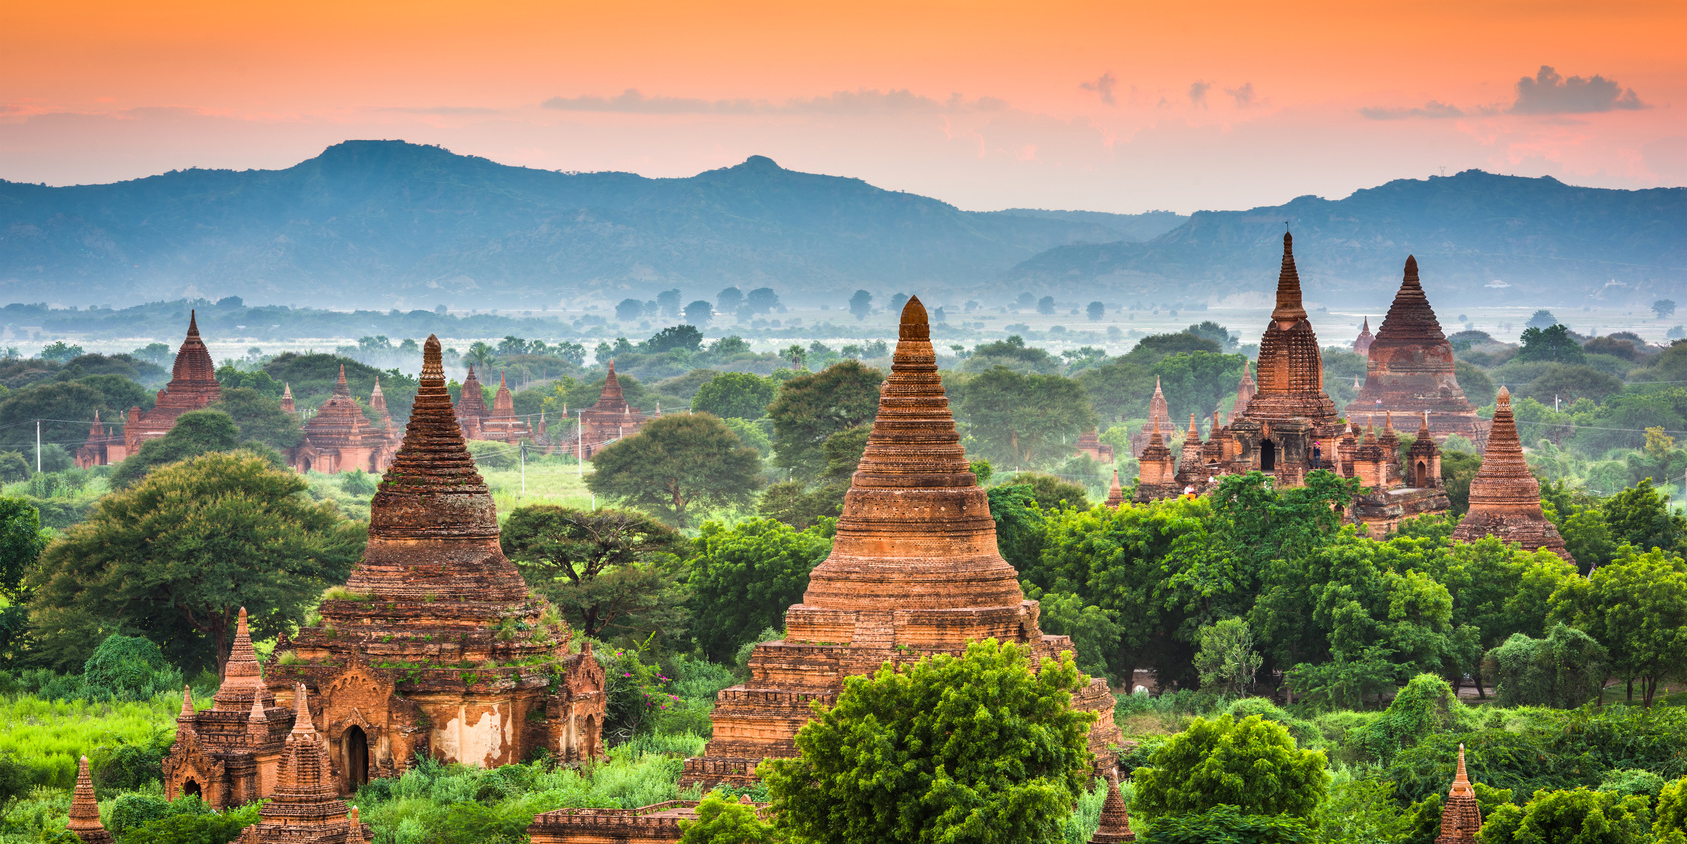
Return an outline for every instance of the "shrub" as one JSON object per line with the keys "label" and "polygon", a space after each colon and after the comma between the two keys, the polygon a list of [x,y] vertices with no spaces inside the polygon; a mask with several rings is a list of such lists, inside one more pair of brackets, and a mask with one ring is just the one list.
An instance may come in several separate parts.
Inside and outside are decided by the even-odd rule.
{"label": "shrub", "polygon": [[1469,724],[1470,718],[1445,679],[1429,674],[1419,674],[1400,690],[1384,713],[1349,733],[1347,743],[1360,750],[1367,759],[1385,764],[1402,749],[1413,745],[1431,734],[1450,731]]}
{"label": "shrub", "polygon": [[1223,806],[1234,806],[1243,814],[1306,816],[1314,809],[1329,787],[1324,753],[1299,750],[1285,727],[1256,715],[1238,721],[1228,714],[1210,720],[1197,718],[1186,731],[1173,737],[1151,756],[1149,767],[1138,768],[1132,776],[1136,784],[1135,811],[1150,816],[1198,814]]}
{"label": "shrub", "polygon": [[181,689],[183,685],[182,673],[167,662],[158,646],[149,639],[112,633],[99,645],[85,663],[83,674],[84,692],[90,700],[144,701],[160,693]]}
{"label": "shrub", "polygon": [[[122,844],[226,844],[234,840],[244,828],[258,822],[259,805],[255,803],[219,814],[208,811],[179,811],[159,819],[147,822],[124,835]],[[198,802],[189,800],[170,804],[174,811],[179,804]]]}
{"label": "shrub", "polygon": [[1504,708],[1530,705],[1572,709],[1595,697],[1606,678],[1609,661],[1605,648],[1582,631],[1557,623],[1549,630],[1545,639],[1533,639],[1522,633],[1513,634],[1506,642],[1488,652],[1486,660],[1496,681],[1496,703]]}
{"label": "shrub", "polygon": [[1526,806],[1503,805],[1484,821],[1480,837],[1484,844],[1533,844],[1537,842],[1564,842],[1568,844],[1639,844],[1650,841],[1649,828],[1651,820],[1646,798],[1577,788],[1573,790],[1537,791]]}
{"label": "shrub", "polygon": [[1139,838],[1146,844],[1303,844],[1315,840],[1306,822],[1298,818],[1261,814],[1243,814],[1235,806],[1221,805],[1200,813],[1162,818],[1153,823],[1149,832]]}
{"label": "shrub", "polygon": [[698,805],[696,820],[679,822],[683,833],[679,844],[776,844],[787,839],[771,824],[761,819],[752,807],[728,801],[712,794]]}

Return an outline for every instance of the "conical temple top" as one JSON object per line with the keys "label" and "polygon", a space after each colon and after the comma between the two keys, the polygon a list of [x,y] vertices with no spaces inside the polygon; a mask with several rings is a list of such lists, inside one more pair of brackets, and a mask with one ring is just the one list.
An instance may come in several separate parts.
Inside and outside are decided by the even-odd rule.
{"label": "conical temple top", "polygon": [[1106,505],[1115,509],[1121,505],[1124,501],[1118,470],[1114,469],[1110,486],[1106,501]]}
{"label": "conical temple top", "polygon": [[341,397],[349,399],[351,395],[345,372],[345,366],[340,364],[336,383],[333,389],[333,395],[337,397]]}
{"label": "conical temple top", "polygon": [[1413,256],[1408,256],[1403,273],[1403,280],[1377,334],[1372,347],[1409,344],[1415,348],[1428,344],[1446,344],[1446,339],[1420,282],[1417,262]]}
{"label": "conical temple top", "polygon": [[1124,800],[1118,786],[1116,777],[1111,775],[1107,778],[1108,792],[1102,807],[1100,821],[1097,831],[1090,840],[1090,844],[1118,844],[1134,840],[1135,836],[1130,827],[1128,814]]}
{"label": "conical temple top", "polygon": [[[85,755],[80,757],[73,799],[68,814],[67,829],[78,834],[88,832],[106,833],[100,819],[96,796],[92,784],[88,759]],[[111,841],[111,836],[107,835],[99,840]],[[93,840],[82,836],[86,840]]]}
{"label": "conical temple top", "polygon": [[1457,797],[1474,796],[1474,792],[1470,781],[1468,777],[1465,760],[1465,746],[1460,743],[1457,760],[1457,766],[1454,780],[1449,792],[1449,797]]}
{"label": "conical temple top", "polygon": [[404,439],[372,502],[370,534],[372,538],[496,538],[498,534],[495,506],[467,448],[444,379],[439,340],[431,335],[426,342],[419,388],[406,429]]}
{"label": "conical temple top", "polygon": [[1279,280],[1276,293],[1276,304],[1271,317],[1286,329],[1296,322],[1307,318],[1307,314],[1302,304],[1302,293],[1292,249],[1292,236],[1286,232],[1283,239],[1283,254]]}
{"label": "conical temple top", "polygon": [[273,696],[263,682],[257,657],[250,637],[246,610],[242,606],[239,612],[234,640],[225,668],[222,682],[214,698],[215,709],[237,711],[249,708],[251,700],[263,698],[267,703],[273,703]]}
{"label": "conical temple top", "polygon": [[878,415],[843,507],[831,556],[813,571],[803,603],[827,609],[870,611],[1015,606],[1024,600],[1014,571],[997,551],[995,527],[984,492],[969,468],[938,373],[925,310],[916,296],[904,306],[890,375],[882,387]]}
{"label": "conical temple top", "polygon": [[1539,510],[1539,483],[1528,469],[1518,435],[1508,389],[1502,385],[1497,395],[1495,412],[1479,470],[1471,482],[1470,499],[1473,510],[1485,504],[1499,505],[1532,504],[1535,510]]}
{"label": "conical temple top", "polygon": [[207,347],[201,338],[196,321],[196,311],[190,311],[190,323],[185,339],[179,348],[173,364],[172,379],[166,388],[167,392],[179,392],[188,387],[197,385],[208,389],[216,384],[215,368]]}
{"label": "conical temple top", "polygon": [[625,399],[615,368],[615,360],[608,361],[606,379],[597,402],[585,410],[590,412],[605,413],[624,413],[629,410],[629,406]]}

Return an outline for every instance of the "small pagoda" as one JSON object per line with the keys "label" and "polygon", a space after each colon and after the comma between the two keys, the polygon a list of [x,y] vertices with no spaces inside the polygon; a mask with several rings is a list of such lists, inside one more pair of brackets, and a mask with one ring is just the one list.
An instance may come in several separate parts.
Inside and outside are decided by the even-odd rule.
{"label": "small pagoda", "polygon": [[490,414],[485,402],[481,384],[471,363],[467,368],[467,374],[461,386],[460,396],[455,408],[455,415],[460,428],[466,438],[472,440],[482,440],[482,424]]}
{"label": "small pagoda", "polygon": [[613,441],[635,434],[649,418],[636,407],[628,404],[616,373],[614,360],[609,360],[605,384],[596,403],[578,412],[577,444],[582,459],[589,459],[596,450]]}
{"label": "small pagoda", "polygon": [[1114,469],[1108,493],[1104,504],[1111,509],[1117,509],[1124,504],[1125,500],[1117,468]]}
{"label": "small pagoda", "polygon": [[1501,386],[1496,401],[1496,409],[1484,450],[1482,463],[1470,486],[1469,495],[1470,509],[1451,535],[1454,542],[1471,542],[1486,536],[1496,536],[1505,541],[1518,543],[1527,551],[1546,549],[1574,563],[1558,530],[1545,516],[1542,509],[1538,481],[1528,469],[1517,433],[1508,389]]}
{"label": "small pagoda", "polygon": [[104,828],[100,818],[98,805],[91,778],[88,759],[85,755],[80,757],[72,802],[68,812],[67,829],[74,834],[85,844],[114,844],[114,835]]}
{"label": "small pagoda", "polygon": [[1364,320],[1361,330],[1352,345],[1352,351],[1356,354],[1367,355],[1373,344],[1374,338],[1368,324],[1368,315]]}
{"label": "small pagoda", "polygon": [[[1068,637],[1043,635],[1038,626],[1038,604],[1022,595],[1015,570],[1000,556],[987,500],[970,469],[937,370],[925,308],[916,296],[902,310],[897,347],[865,451],[846,496],[830,556],[812,572],[802,602],[787,609],[785,639],[756,645],[751,655],[749,681],[721,692],[712,716],[713,734],[703,757],[686,760],[681,785],[751,784],[756,765],[766,758],[795,756],[795,733],[812,717],[811,702],[834,703],[847,676],[869,675],[885,664],[907,665],[934,653],[961,654],[969,642],[992,638],[1030,647],[1033,663],[1074,649]],[[1096,679],[1074,696],[1073,706],[1096,713],[1088,741],[1098,771],[1112,770],[1122,737],[1112,718],[1114,700],[1104,680]]]}
{"label": "small pagoda", "polygon": [[1227,421],[1234,421],[1238,414],[1244,413],[1257,390],[1255,382],[1250,371],[1250,361],[1244,357],[1243,364],[1243,371],[1238,384],[1235,399]]}
{"label": "small pagoda", "polygon": [[300,685],[292,695],[295,707],[291,730],[286,736],[275,783],[259,813],[259,822],[244,829],[236,841],[240,844],[370,844],[373,830],[361,822],[356,808],[348,806],[341,798],[340,784],[323,737],[315,730],[308,704],[308,692]]}
{"label": "small pagoda", "polygon": [[1089,840],[1089,844],[1122,844],[1135,841],[1136,837],[1130,826],[1126,805],[1119,788],[1116,774],[1109,774],[1107,781],[1108,792],[1104,800],[1097,830]]}
{"label": "small pagoda", "polygon": [[1112,463],[1115,459],[1115,451],[1112,445],[1103,443],[1099,440],[1098,431],[1093,427],[1081,434],[1075,445],[1075,456],[1086,456],[1098,462]]}
{"label": "small pagoda", "polygon": [[285,738],[293,727],[290,710],[277,704],[274,694],[266,687],[249,633],[247,614],[244,607],[239,610],[234,640],[221,684],[209,709],[196,712],[190,690],[184,687],[184,703],[177,720],[176,740],[162,764],[166,797],[172,800],[185,796],[197,796],[218,811],[262,798],[275,789]]}
{"label": "small pagoda", "polygon": [[496,391],[491,412],[481,423],[481,439],[513,444],[533,437],[533,433],[526,421],[516,414],[513,405],[513,395],[507,386],[506,375],[501,372],[499,385]]}
{"label": "small pagoda", "polygon": [[303,426],[301,443],[290,451],[290,464],[299,472],[315,471],[329,474],[359,470],[375,473],[384,472],[391,464],[399,444],[393,437],[393,425],[377,380],[371,403],[383,416],[386,428],[377,428],[368,421],[358,403],[353,400],[342,363],[331,396]]}
{"label": "small pagoda", "polygon": [[1345,410],[1349,419],[1392,412],[1413,416],[1428,413],[1430,433],[1442,440],[1453,433],[1476,442],[1482,442],[1484,426],[1460,387],[1456,378],[1454,352],[1443,332],[1421,284],[1416,257],[1407,256],[1401,285],[1374,341],[1368,344],[1367,376],[1356,398]]}
{"label": "small pagoda", "polygon": [[1481,829],[1483,821],[1481,810],[1466,770],[1464,745],[1460,743],[1455,777],[1443,807],[1439,831],[1434,844],[1474,844]]}
{"label": "small pagoda", "polygon": [[1148,446],[1151,428],[1158,427],[1164,437],[1173,437],[1177,433],[1169,414],[1168,405],[1161,386],[1160,378],[1156,375],[1156,385],[1149,402],[1149,424],[1131,438],[1132,451],[1140,458]]}
{"label": "small pagoda", "polygon": [[1192,412],[1188,426],[1180,451],[1178,466],[1174,481],[1180,492],[1202,491],[1209,477],[1207,465],[1202,456],[1205,446],[1200,437],[1196,416]]}

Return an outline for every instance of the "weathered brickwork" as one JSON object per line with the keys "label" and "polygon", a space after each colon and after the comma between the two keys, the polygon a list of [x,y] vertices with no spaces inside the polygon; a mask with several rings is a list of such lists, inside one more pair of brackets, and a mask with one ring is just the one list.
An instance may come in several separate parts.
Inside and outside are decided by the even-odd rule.
{"label": "weathered brickwork", "polygon": [[1548,549],[1567,560],[1574,561],[1557,529],[1544,515],[1540,502],[1539,483],[1527,467],[1517,432],[1508,389],[1502,386],[1496,401],[1496,409],[1483,455],[1483,462],[1470,486],[1470,509],[1451,535],[1454,541],[1467,542],[1491,535],[1508,542],[1517,542],[1526,550]]}
{"label": "weathered brickwork", "polygon": [[577,445],[585,459],[589,459],[596,450],[617,439],[635,434],[649,418],[638,408],[628,404],[616,373],[614,361],[610,360],[606,380],[597,403],[578,412],[578,430],[576,444],[564,444],[567,453],[572,453]]}
{"label": "weathered brickwork", "polygon": [[1455,777],[1443,808],[1439,832],[1434,844],[1474,844],[1483,822],[1480,808],[1466,770],[1464,745],[1460,744]]}
{"label": "weathered brickwork", "polygon": [[[290,462],[296,470],[335,473],[357,470],[375,473],[383,472],[390,466],[400,443],[378,382],[371,397],[371,406],[383,415],[385,425],[379,429],[369,422],[352,396],[342,364],[331,396],[303,426],[302,442],[290,452]],[[291,401],[289,385],[285,394],[288,405]]]}
{"label": "weathered brickwork", "polygon": [[520,575],[500,551],[495,505],[466,448],[445,383],[437,338],[426,343],[420,387],[404,439],[372,502],[368,543],[342,591],[329,594],[320,606],[321,623],[280,639],[261,679],[242,617],[225,680],[213,709],[195,714],[188,705],[178,723],[177,743],[166,763],[166,785],[171,797],[197,790],[215,807],[234,805],[273,794],[283,739],[294,729],[295,688],[309,689],[312,728],[322,741],[336,793],[347,794],[372,777],[400,775],[419,752],[446,761],[489,767],[517,762],[542,748],[564,761],[602,755],[603,673],[587,647],[569,654],[570,631],[549,605],[529,593]]}
{"label": "weathered brickwork", "polygon": [[1429,429],[1439,440],[1455,433],[1479,444],[1486,432],[1475,408],[1466,398],[1456,379],[1454,352],[1444,334],[1422,288],[1416,258],[1408,256],[1403,275],[1403,282],[1373,342],[1368,343],[1367,375],[1362,389],[1345,411],[1349,418],[1395,413],[1414,417],[1429,413]]}
{"label": "weathered brickwork", "polygon": [[[1070,639],[1040,633],[1037,602],[1024,599],[1014,569],[1000,556],[987,499],[970,470],[939,378],[924,308],[916,297],[905,306],[891,372],[881,391],[879,412],[845,502],[830,557],[813,571],[802,602],[786,610],[786,639],[758,645],[750,655],[750,681],[722,692],[713,715],[714,733],[703,757],[687,760],[682,784],[748,783],[761,759],[795,755],[794,736],[811,715],[810,702],[833,703],[846,676],[870,674],[886,663],[907,664],[933,653],[961,654],[968,643],[990,637],[1029,646],[1035,659],[1072,650]],[[1122,738],[1111,717],[1114,700],[1104,681],[1097,679],[1074,697],[1074,705],[1098,714],[1088,741],[1099,769],[1111,769]]]}
{"label": "weathered brickwork", "polygon": [[196,312],[191,312],[188,332],[175,357],[171,381],[157,393],[155,407],[144,411],[138,406],[132,407],[127,415],[121,432],[96,420],[84,445],[78,450],[77,461],[81,467],[117,463],[136,453],[145,441],[162,437],[170,431],[179,416],[187,412],[206,408],[220,397],[220,385],[215,376],[214,364],[197,328]]}
{"label": "weathered brickwork", "polygon": [[79,760],[77,778],[72,802],[68,814],[67,829],[79,837],[84,844],[113,844],[115,838],[102,824],[91,778],[88,759],[84,755]]}

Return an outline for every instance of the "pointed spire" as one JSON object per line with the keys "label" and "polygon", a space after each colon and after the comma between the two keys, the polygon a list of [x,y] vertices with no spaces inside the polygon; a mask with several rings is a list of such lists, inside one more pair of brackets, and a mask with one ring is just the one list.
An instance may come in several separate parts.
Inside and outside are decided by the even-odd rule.
{"label": "pointed spire", "polygon": [[290,383],[284,382],[284,391],[280,401],[281,410],[288,413],[292,413],[296,411],[294,397],[290,388]]}
{"label": "pointed spire", "polygon": [[185,720],[192,720],[195,716],[195,709],[191,693],[191,687],[184,685],[183,698],[184,698],[182,708],[178,716],[178,721]]}
{"label": "pointed spire", "polygon": [[307,698],[307,690],[304,684],[300,683],[295,685],[295,722],[289,735],[313,738],[317,735],[310,714]]}
{"label": "pointed spire", "polygon": [[1459,747],[1456,772],[1454,780],[1449,792],[1449,797],[1474,796],[1473,786],[1468,777],[1465,756],[1465,746],[1461,743]]}
{"label": "pointed spire", "polygon": [[1422,412],[1420,429],[1415,436],[1419,439],[1431,436],[1428,417],[1430,413],[1426,410]]}
{"label": "pointed spire", "polygon": [[1126,806],[1118,786],[1116,774],[1109,772],[1107,779],[1108,791],[1101,810],[1100,822],[1096,832],[1089,840],[1090,844],[1119,844],[1135,840],[1135,836],[1130,827]]}
{"label": "pointed spire", "polygon": [[1365,442],[1376,442],[1377,435],[1374,423],[1374,417],[1368,415],[1365,436]]}
{"label": "pointed spire", "polygon": [[247,732],[250,741],[254,744],[267,743],[269,736],[268,719],[262,695],[254,695],[251,708],[248,713]]}
{"label": "pointed spire", "polygon": [[1302,304],[1302,293],[1292,249],[1292,236],[1286,232],[1283,238],[1283,254],[1279,280],[1276,295],[1276,304],[1271,316],[1285,331],[1301,320],[1307,319],[1307,314]]}
{"label": "pointed spire", "polygon": [[1394,427],[1392,421],[1392,410],[1385,410],[1385,435],[1390,435],[1394,434]]}
{"label": "pointed spire", "polygon": [[1116,509],[1123,504],[1124,500],[1122,493],[1122,488],[1117,468],[1113,472],[1110,488],[1105,503],[1109,508]]}
{"label": "pointed spire", "polygon": [[367,844],[368,839],[364,834],[359,810],[355,805],[348,808],[347,819],[347,830],[344,844]]}
{"label": "pointed spire", "polygon": [[73,799],[68,814],[67,829],[75,834],[86,844],[111,842],[113,838],[101,823],[96,795],[92,783],[88,759],[85,755],[80,757]]}
{"label": "pointed spire", "polygon": [[802,603],[827,610],[877,611],[888,604],[911,610],[1018,606],[1024,599],[1014,570],[1000,555],[987,502],[966,459],[938,371],[925,308],[916,295],[903,308],[891,370],[880,391],[879,410],[843,508],[831,555],[814,570]]}
{"label": "pointed spire", "polygon": [[336,383],[333,389],[333,394],[335,397],[350,398],[351,395],[346,377],[344,364],[340,364]]}
{"label": "pointed spire", "polygon": [[1186,440],[1192,440],[1199,445],[1200,440],[1200,436],[1198,432],[1198,426],[1196,414],[1191,411],[1189,425]]}
{"label": "pointed spire", "polygon": [[196,309],[190,309],[190,324],[186,335],[190,338],[198,338],[200,335],[196,321]]}
{"label": "pointed spire", "polygon": [[1361,334],[1369,333],[1370,330],[1368,326],[1368,315],[1363,318]]}

